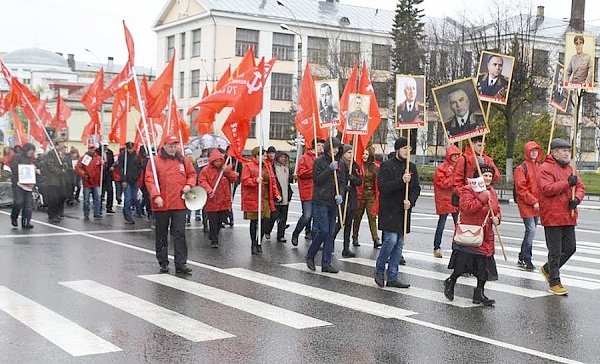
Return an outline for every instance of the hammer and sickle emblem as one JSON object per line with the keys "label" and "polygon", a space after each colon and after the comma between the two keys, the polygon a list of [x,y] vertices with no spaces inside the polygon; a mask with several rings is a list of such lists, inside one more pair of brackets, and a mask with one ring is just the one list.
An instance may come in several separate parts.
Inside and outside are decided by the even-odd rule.
{"label": "hammer and sickle emblem", "polygon": [[258,71],[254,71],[254,78],[251,82],[247,84],[248,91],[248,95],[258,91],[262,89],[263,85],[262,84],[262,73]]}

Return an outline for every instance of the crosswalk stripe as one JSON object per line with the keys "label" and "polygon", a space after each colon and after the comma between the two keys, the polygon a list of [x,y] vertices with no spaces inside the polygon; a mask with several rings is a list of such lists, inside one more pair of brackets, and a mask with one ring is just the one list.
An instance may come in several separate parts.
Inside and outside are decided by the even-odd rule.
{"label": "crosswalk stripe", "polygon": [[[449,301],[442,292],[428,290],[411,286],[409,289],[401,289],[386,287],[382,287],[383,290],[394,292],[400,294],[428,300],[463,308],[467,308],[481,306],[477,304],[473,304],[471,299],[455,296],[454,301]],[[282,266],[298,270],[329,277],[329,278],[336,279],[365,286],[373,287],[377,287],[374,282],[374,278],[342,271],[334,275],[317,271],[313,272],[308,269],[305,263],[294,263],[292,264],[282,264]]]}
{"label": "crosswalk stripe", "polygon": [[[575,261],[591,263],[600,264],[600,258],[594,258],[583,256],[578,255],[575,255],[571,256],[570,261]],[[547,250],[546,252],[540,251],[534,249],[532,252],[533,255],[539,256],[543,256],[547,257]],[[520,253],[520,248],[514,247],[505,246],[505,249],[508,253],[508,251],[513,252]],[[496,251],[501,251],[501,247],[497,246],[496,247]]]}
{"label": "crosswalk stripe", "polygon": [[317,300],[384,318],[394,318],[399,319],[407,316],[417,314],[415,312],[351,296],[315,287],[294,282],[257,272],[241,268],[232,268],[220,270],[224,273],[239,278],[285,291]]}
{"label": "crosswalk stripe", "polygon": [[[486,283],[486,289],[518,295],[530,298],[542,297],[552,295],[548,292],[513,286],[492,281]],[[448,273],[437,272],[406,266],[401,266],[400,273],[438,280],[444,280],[449,277]],[[374,267],[375,265],[375,260],[360,258],[345,258],[340,261]],[[466,284],[474,287],[478,284],[476,278],[472,277],[462,277],[456,282],[459,284]],[[406,253],[405,256],[409,257]]]}
{"label": "crosswalk stripe", "polygon": [[154,275],[141,275],[139,277],[150,281],[186,292],[205,299],[229,306],[248,313],[297,329],[302,329],[332,325],[331,323],[317,319],[269,304],[233,293],[223,290],[173,276],[164,274],[158,274]]}
{"label": "crosswalk stripe", "polygon": [[59,284],[91,297],[139,318],[189,340],[195,342],[223,339],[236,337],[233,335],[173,311],[112,288],[90,280],[59,282]]}
{"label": "crosswalk stripe", "polygon": [[[497,263],[497,272],[501,275],[525,279],[542,282],[546,281],[538,271],[526,271],[519,269],[516,267],[510,267]],[[566,285],[576,287],[593,290],[600,288],[600,281],[595,279],[561,274],[561,282]],[[403,254],[406,258],[418,260],[440,265],[448,266],[449,258],[436,258],[431,255],[420,252],[405,250],[404,249]]]}
{"label": "crosswalk stripe", "polygon": [[0,309],[39,334],[72,356],[81,356],[99,354],[122,351],[119,347],[114,345],[62,316],[31,300],[15,292],[4,286],[0,286]]}

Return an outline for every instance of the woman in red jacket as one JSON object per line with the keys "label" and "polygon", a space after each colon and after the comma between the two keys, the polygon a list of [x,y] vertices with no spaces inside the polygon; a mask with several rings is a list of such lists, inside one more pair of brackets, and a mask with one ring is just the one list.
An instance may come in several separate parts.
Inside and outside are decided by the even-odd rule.
{"label": "woman in red jacket", "polygon": [[206,213],[209,223],[209,238],[212,248],[218,248],[218,237],[221,226],[221,222],[224,221],[232,207],[231,183],[236,182],[239,174],[232,170],[232,164],[225,165],[225,157],[218,149],[214,149],[210,152],[209,159],[209,164],[200,171],[198,179],[198,184],[204,188],[208,196],[206,203],[202,209]]}
{"label": "woman in red jacket", "polygon": [[244,167],[242,171],[241,182],[242,188],[241,192],[242,200],[242,210],[244,213],[244,219],[250,220],[251,253],[255,255],[262,254],[262,247],[258,243],[258,186],[262,185],[262,199],[261,228],[260,237],[261,241],[264,234],[262,228],[267,220],[270,219],[271,213],[275,211],[275,200],[279,201],[281,198],[277,189],[275,178],[271,164],[265,162],[263,157],[262,166],[262,176],[259,176],[259,162],[258,158],[259,152],[259,147],[255,147],[252,151],[252,158]]}
{"label": "woman in red jacket", "polygon": [[373,207],[378,198],[379,191],[378,190],[377,178],[380,166],[379,162],[375,161],[374,156],[375,149],[371,146],[364,150],[361,161],[357,163],[358,167],[359,177],[363,180],[362,184],[356,187],[357,191],[358,208],[356,210],[353,217],[353,233],[352,238],[353,242],[353,246],[360,246],[358,240],[360,225],[364,212],[366,211],[370,230],[373,242],[374,248],[379,248],[381,245],[378,235],[376,222],[377,214],[373,211]]}
{"label": "woman in red jacket", "polygon": [[434,257],[438,258],[442,258],[441,249],[440,247],[443,233],[448,215],[451,214],[455,225],[457,221],[457,208],[451,203],[454,184],[454,177],[457,161],[462,154],[457,146],[450,144],[446,150],[445,161],[436,168],[433,180],[435,207],[436,205],[436,213],[439,217],[434,238]]}
{"label": "woman in red jacket", "polygon": [[[489,280],[497,280],[498,276],[494,256],[495,248],[492,224],[500,225],[500,211],[497,192],[492,186],[495,170],[493,166],[484,163],[480,167],[486,190],[479,192],[474,192],[468,184],[460,189],[459,218],[459,223],[483,226],[483,244],[478,247],[462,246],[453,241],[453,250],[448,267],[455,270],[452,274],[444,283],[444,294],[451,302],[454,298],[454,287],[457,279],[466,272],[477,277],[477,286],[474,290],[473,302],[487,306],[493,305],[495,301],[486,297],[484,291],[484,285]],[[479,176],[476,171],[474,177]]]}

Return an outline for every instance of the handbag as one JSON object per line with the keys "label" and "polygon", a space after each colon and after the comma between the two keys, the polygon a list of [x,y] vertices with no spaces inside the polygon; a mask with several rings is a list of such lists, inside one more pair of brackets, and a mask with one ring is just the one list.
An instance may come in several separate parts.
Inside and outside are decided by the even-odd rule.
{"label": "handbag", "polygon": [[481,246],[483,242],[484,232],[484,226],[486,225],[489,215],[489,210],[481,226],[479,225],[462,224],[460,218],[460,212],[459,214],[458,221],[456,227],[454,236],[454,240],[458,245],[470,247],[477,247]]}

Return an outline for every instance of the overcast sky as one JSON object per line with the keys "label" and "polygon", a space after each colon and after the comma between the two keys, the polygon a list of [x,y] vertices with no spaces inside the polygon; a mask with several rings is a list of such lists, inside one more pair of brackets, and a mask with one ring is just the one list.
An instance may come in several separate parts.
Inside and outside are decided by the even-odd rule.
{"label": "overcast sky", "polygon": [[[162,8],[166,4],[166,0],[0,0],[0,8],[3,15],[0,25],[0,52],[9,52],[20,48],[38,47],[57,52],[75,54],[76,60],[96,62],[96,58],[84,49],[91,49],[104,63],[108,56],[113,56],[116,63],[124,63],[126,56],[121,20],[125,19],[136,43],[136,65],[151,67],[155,67],[156,57],[156,37],[152,27]],[[436,17],[452,16],[457,17],[467,14],[474,16],[486,16],[488,11],[480,5],[489,3],[481,0],[425,0],[423,4],[426,15]],[[570,0],[509,0],[496,0],[496,3],[504,4],[508,7],[513,7],[517,4],[530,3],[534,13],[536,5],[544,5],[546,16],[552,18],[564,18],[570,16]],[[397,2],[393,0],[340,0],[343,3],[394,10]],[[600,1],[592,1],[588,0],[586,6],[587,21],[600,26]],[[238,0],[256,2],[257,0]]]}

